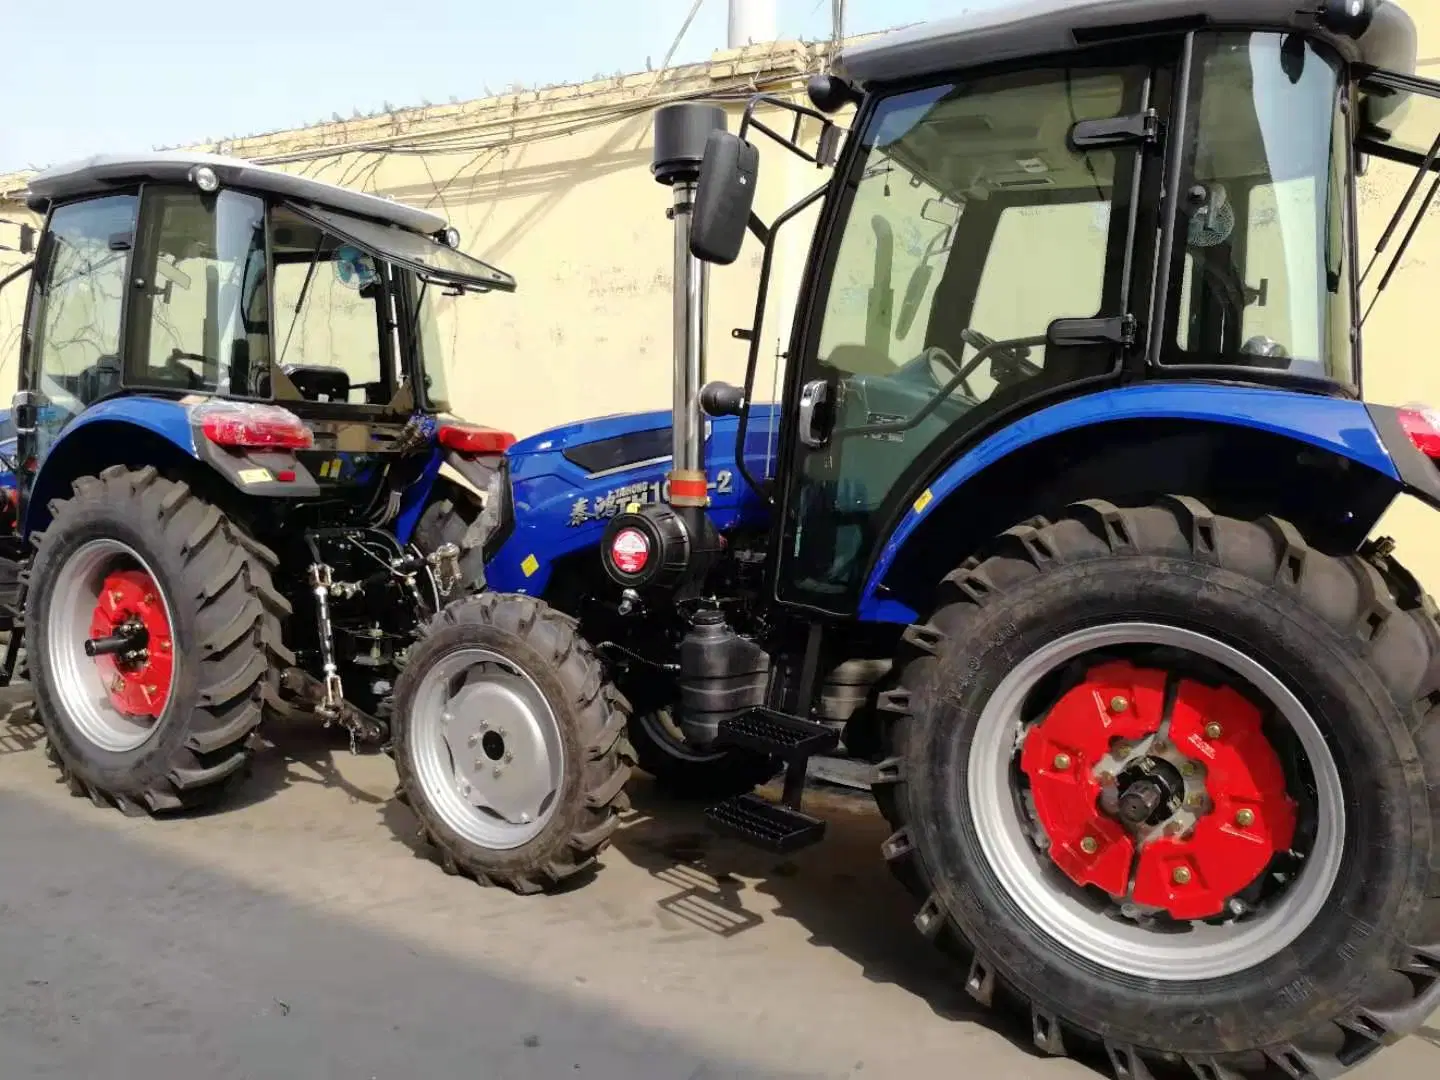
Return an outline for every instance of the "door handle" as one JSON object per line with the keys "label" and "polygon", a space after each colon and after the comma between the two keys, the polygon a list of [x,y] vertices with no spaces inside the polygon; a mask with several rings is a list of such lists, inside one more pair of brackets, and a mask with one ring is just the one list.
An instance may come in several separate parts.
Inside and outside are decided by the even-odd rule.
{"label": "door handle", "polygon": [[828,431],[820,431],[825,406],[829,400],[829,383],[825,380],[814,380],[805,384],[801,390],[799,408],[799,438],[804,445],[811,448],[818,448],[824,445],[828,438]]}
{"label": "door handle", "polygon": [[19,390],[13,396],[10,410],[15,432],[18,435],[35,433],[38,420],[37,414],[40,398],[35,392],[27,390]]}

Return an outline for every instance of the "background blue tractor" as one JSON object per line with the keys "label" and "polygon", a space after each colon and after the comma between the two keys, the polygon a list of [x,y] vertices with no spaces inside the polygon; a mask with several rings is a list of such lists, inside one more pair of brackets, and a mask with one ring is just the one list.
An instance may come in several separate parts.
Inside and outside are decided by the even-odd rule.
{"label": "background blue tractor", "polygon": [[511,277],[457,250],[458,238],[440,217],[386,200],[220,157],[170,154],[95,158],[38,174],[30,183],[29,206],[46,217],[32,263],[19,382],[3,462],[7,619],[16,626],[0,679],[9,680],[23,651],[51,754],[74,792],[136,814],[207,804],[246,769],[253,732],[264,715],[297,715],[343,726],[354,741],[385,739],[384,704],[415,632],[481,565],[457,547],[467,530],[441,466],[476,477],[514,438],[449,416],[434,306],[437,294],[513,289]]}
{"label": "background blue tractor", "polygon": [[[449,604],[410,653],[395,689],[393,746],[401,790],[448,871],[534,893],[583,872],[618,827],[625,782],[637,758],[676,787],[711,795],[710,822],[770,851],[789,852],[822,839],[825,823],[802,809],[809,761],[828,754],[862,773],[894,830],[880,852],[915,897],[915,927],[950,953],[972,997],[1016,1014],[1042,1053],[1098,1056],[1123,1080],[1334,1077],[1421,1026],[1440,1004],[1440,632],[1434,603],[1372,530],[1402,493],[1440,508],[1440,416],[1363,401],[1356,177],[1369,155],[1417,170],[1382,246],[1398,237],[1440,155],[1440,84],[1417,78],[1414,23],[1397,4],[1358,0],[1045,0],[889,34],[846,51],[812,86],[788,139],[748,115],[733,135],[720,110],[690,103],[657,113],[655,175],[672,187],[676,229],[674,410],[559,428],[509,448],[469,536],[484,538],[489,590]],[[733,263],[748,229],[762,244],[761,312],[778,228],[811,205],[819,211],[778,405],[753,403],[760,326],[751,326],[745,385],[704,384],[704,263]],[[758,131],[834,172],[814,193],[767,225],[753,215]],[[779,801],[748,789],[784,763]],[[829,117],[849,103],[857,113],[844,143]]]}

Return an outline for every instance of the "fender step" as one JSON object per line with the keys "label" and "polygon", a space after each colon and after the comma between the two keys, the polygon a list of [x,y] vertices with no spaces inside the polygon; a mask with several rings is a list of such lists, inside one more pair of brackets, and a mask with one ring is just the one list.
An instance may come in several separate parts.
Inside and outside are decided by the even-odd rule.
{"label": "fender step", "polygon": [[746,749],[794,762],[834,749],[839,743],[839,733],[825,725],[771,710],[761,708],[719,721],[715,744]]}
{"label": "fender step", "polygon": [[826,822],[799,811],[768,801],[753,793],[746,793],[726,800],[704,810],[705,816],[712,827],[731,834],[756,847],[778,854],[787,854],[818,842],[824,837]]}

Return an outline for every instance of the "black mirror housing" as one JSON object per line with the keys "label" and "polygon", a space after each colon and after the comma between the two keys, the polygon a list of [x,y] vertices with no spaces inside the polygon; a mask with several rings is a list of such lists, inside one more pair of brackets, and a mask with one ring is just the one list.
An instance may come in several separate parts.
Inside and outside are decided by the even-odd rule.
{"label": "black mirror housing", "polygon": [[758,173],[758,148],[725,130],[714,130],[708,137],[702,162],[692,211],[690,251],[698,260],[719,265],[731,265],[739,256],[754,202]]}
{"label": "black mirror housing", "polygon": [[1319,9],[1319,20],[1322,26],[1334,33],[1357,39],[1363,36],[1373,22],[1378,6],[1377,0],[1324,0]]}

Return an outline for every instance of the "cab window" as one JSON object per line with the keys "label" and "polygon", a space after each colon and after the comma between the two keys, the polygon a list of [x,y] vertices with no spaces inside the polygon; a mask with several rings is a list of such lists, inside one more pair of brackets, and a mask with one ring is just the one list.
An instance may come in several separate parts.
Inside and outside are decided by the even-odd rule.
{"label": "cab window", "polygon": [[129,386],[241,397],[265,397],[269,365],[268,315],[263,201],[253,196],[231,190],[209,195],[188,189],[148,188],[145,193],[130,320],[132,329],[126,376]]}

